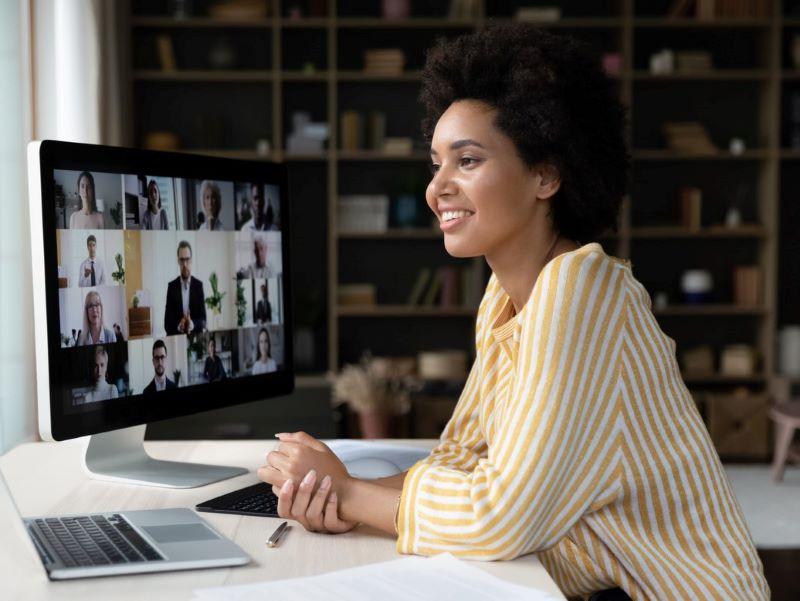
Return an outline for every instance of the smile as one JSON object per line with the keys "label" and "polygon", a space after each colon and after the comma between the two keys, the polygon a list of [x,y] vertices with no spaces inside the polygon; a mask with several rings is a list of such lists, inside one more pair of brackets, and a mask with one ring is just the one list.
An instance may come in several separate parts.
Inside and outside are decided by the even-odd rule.
{"label": "smile", "polygon": [[450,231],[462,224],[471,216],[475,213],[467,210],[448,210],[441,213],[440,226],[441,230],[445,232]]}

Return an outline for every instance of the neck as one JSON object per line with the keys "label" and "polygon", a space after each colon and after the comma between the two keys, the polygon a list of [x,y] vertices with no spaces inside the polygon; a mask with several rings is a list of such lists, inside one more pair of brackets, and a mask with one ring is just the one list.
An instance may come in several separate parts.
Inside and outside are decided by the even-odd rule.
{"label": "neck", "polygon": [[578,248],[576,243],[559,235],[551,226],[549,218],[536,220],[534,227],[523,230],[503,243],[501,247],[486,255],[487,262],[503,288],[510,297],[516,313],[520,312],[527,301],[542,269],[553,258],[559,254]]}
{"label": "neck", "polygon": [[165,379],[165,374],[160,375],[160,376],[157,374],[155,374],[155,380],[159,383],[164,383]]}
{"label": "neck", "polygon": [[100,326],[95,326],[97,327],[91,326],[90,329],[90,333],[94,341],[98,340],[102,331],[102,325]]}

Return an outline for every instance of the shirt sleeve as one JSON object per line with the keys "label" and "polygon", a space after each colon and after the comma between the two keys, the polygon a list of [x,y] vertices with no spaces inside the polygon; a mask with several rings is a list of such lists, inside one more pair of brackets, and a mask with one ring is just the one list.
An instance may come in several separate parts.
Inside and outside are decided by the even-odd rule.
{"label": "shirt sleeve", "polygon": [[[398,552],[425,555],[448,552],[461,557],[486,560],[507,559],[550,547],[557,543],[618,476],[616,463],[619,447],[617,424],[619,367],[625,314],[623,269],[599,252],[565,254],[550,262],[540,274],[527,305],[515,363],[516,373],[503,412],[495,415],[496,429],[485,457],[469,464],[469,470],[456,470],[431,462],[416,463],[405,477],[398,516]],[[490,362],[497,354],[485,353],[482,361]]]}

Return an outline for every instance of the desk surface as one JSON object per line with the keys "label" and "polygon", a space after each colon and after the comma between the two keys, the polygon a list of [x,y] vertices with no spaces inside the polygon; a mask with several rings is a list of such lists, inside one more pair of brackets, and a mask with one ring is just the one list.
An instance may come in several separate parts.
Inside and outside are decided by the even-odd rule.
{"label": "desk surface", "polygon": [[[198,588],[304,576],[371,563],[402,558],[395,550],[395,538],[363,525],[343,535],[325,535],[307,532],[294,521],[277,549],[267,549],[264,542],[282,520],[278,519],[202,513],[202,517],[224,535],[235,541],[253,560],[244,567],[110,577],[62,582],[49,582],[37,557],[12,552],[9,533],[4,531],[0,554],[0,592],[11,590],[20,599],[131,599],[153,601],[161,599],[190,599],[192,589]],[[276,441],[216,441],[146,442],[147,451],[157,458],[241,466],[250,470],[249,474],[195,489],[170,489],[110,483],[91,479],[82,471],[81,458],[85,442],[80,439],[61,443],[32,443],[21,445],[0,458],[0,466],[22,516],[31,516],[174,507],[194,507],[196,503],[256,482],[255,470],[264,462],[265,454],[276,445]],[[481,569],[512,582],[542,589],[564,598],[534,554],[508,562],[469,562]],[[392,440],[418,446],[432,447],[434,440]]]}

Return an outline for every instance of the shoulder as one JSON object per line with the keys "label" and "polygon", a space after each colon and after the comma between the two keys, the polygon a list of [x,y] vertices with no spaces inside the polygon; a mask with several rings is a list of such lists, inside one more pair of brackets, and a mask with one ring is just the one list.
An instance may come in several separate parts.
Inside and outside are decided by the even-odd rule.
{"label": "shoulder", "polygon": [[582,296],[590,295],[595,296],[620,289],[624,286],[624,276],[627,269],[625,263],[606,254],[598,244],[593,243],[558,256],[546,265],[537,281],[537,287],[541,284],[544,294],[566,294]]}
{"label": "shoulder", "polygon": [[202,281],[197,278],[193,276],[191,276],[191,283],[192,287],[198,288],[202,288],[204,286],[203,285]]}

